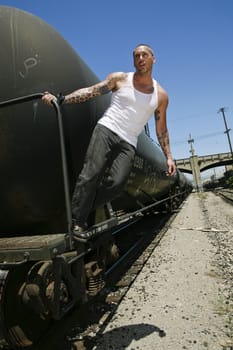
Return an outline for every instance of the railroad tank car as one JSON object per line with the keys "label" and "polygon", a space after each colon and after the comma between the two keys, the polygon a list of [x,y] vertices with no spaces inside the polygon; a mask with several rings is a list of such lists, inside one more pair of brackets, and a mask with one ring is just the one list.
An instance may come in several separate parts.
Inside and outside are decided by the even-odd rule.
{"label": "railroad tank car", "polygon": [[[61,35],[45,22],[31,14],[15,8],[0,5],[0,19],[1,59],[0,72],[1,79],[0,122],[0,151],[1,183],[0,212],[0,346],[6,343],[15,348],[25,347],[36,342],[53,319],[59,319],[74,306],[85,301],[88,295],[88,281],[95,278],[93,264],[99,272],[98,259],[98,254],[90,261],[84,258],[86,250],[86,243],[74,240],[67,224],[67,211],[64,184],[63,160],[61,152],[58,121],[55,109],[44,105],[36,95],[47,90],[56,94],[60,92],[65,94],[79,88],[97,83],[98,78]],[[103,230],[109,217],[117,225],[119,221],[115,217],[115,213],[121,211],[125,214],[150,209],[151,205],[166,199],[166,203],[173,203],[173,196],[177,199],[177,194],[184,196],[189,190],[188,183],[179,171],[172,177],[166,177],[166,160],[159,148],[144,130],[140,136],[132,170],[127,185],[120,195],[111,201],[111,208],[106,215],[104,225],[97,226],[103,231],[104,241],[102,251],[109,255],[113,243],[109,230]],[[77,176],[80,171],[93,128],[109,104],[109,96],[105,95],[79,105],[66,105],[61,107],[65,149],[65,160],[68,171],[69,195],[71,196]],[[22,102],[4,105],[4,101],[12,100],[33,94],[37,97]],[[103,206],[96,208],[96,212],[101,211]],[[102,286],[101,282],[95,292],[99,291]],[[106,198],[102,198],[103,205]],[[93,273],[90,277],[90,269]]]}
{"label": "railroad tank car", "polygon": [[[11,233],[40,232],[64,232],[65,226],[63,189],[60,161],[59,142],[55,111],[36,100],[20,105],[15,105],[0,111],[0,156],[1,176],[0,223],[2,232]],[[32,15],[19,10],[6,7],[0,7],[1,21],[0,25],[1,51],[1,101],[47,90],[57,93],[61,90],[64,94],[78,88],[96,83],[98,80],[96,76],[63,38],[52,28],[44,22]],[[75,180],[75,174],[80,171],[83,159],[93,127],[107,105],[109,97],[105,96],[86,104],[64,107],[64,126],[66,137],[67,155],[69,167],[71,190]]]}

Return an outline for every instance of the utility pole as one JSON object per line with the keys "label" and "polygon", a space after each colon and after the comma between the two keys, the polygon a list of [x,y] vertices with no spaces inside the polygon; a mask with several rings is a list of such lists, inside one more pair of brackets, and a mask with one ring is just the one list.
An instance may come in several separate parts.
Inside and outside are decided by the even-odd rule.
{"label": "utility pole", "polygon": [[226,131],[224,132],[227,134],[228,140],[229,145],[232,158],[233,161],[233,152],[231,142],[229,133],[231,129],[228,128],[225,115],[225,107],[221,107],[218,112],[219,113],[221,112],[223,117]]}
{"label": "utility pole", "polygon": [[191,134],[189,134],[189,138],[188,143],[192,145],[190,145],[191,149],[190,152],[192,155],[193,157],[194,155],[194,149],[192,144],[194,143],[194,140],[191,136]]}
{"label": "utility pole", "polygon": [[201,179],[200,170],[198,162],[198,156],[197,156],[193,153],[195,152],[193,146],[194,140],[191,136],[191,134],[189,134],[189,136],[188,143],[189,143],[191,148],[190,153],[191,153],[190,162],[194,183],[195,186],[197,191],[202,191],[202,183]]}

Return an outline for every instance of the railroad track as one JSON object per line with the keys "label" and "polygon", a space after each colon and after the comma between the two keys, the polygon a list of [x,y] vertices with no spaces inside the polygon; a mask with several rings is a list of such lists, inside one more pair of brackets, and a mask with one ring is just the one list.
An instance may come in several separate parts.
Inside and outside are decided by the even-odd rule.
{"label": "railroad track", "polygon": [[226,189],[222,188],[220,189],[215,189],[214,193],[220,196],[229,203],[232,204],[233,204],[233,189],[228,189],[230,188]]}
{"label": "railroad track", "polygon": [[[96,340],[110,320],[122,299],[158,244],[162,238],[171,222],[175,218],[177,211],[170,214],[149,215],[134,222],[123,229],[119,231],[113,232],[116,241],[120,246],[120,257],[105,273],[106,283],[106,287],[95,297],[86,304],[75,310],[53,326],[39,344],[27,349],[30,350],[90,350],[94,347]],[[124,243],[122,243],[122,236],[124,236]]]}

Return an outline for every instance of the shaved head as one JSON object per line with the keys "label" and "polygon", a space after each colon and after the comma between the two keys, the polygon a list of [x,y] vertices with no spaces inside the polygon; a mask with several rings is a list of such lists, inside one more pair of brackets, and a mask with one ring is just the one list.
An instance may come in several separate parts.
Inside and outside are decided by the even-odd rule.
{"label": "shaved head", "polygon": [[153,57],[155,56],[154,52],[151,46],[146,44],[142,44],[144,43],[138,45],[134,48],[133,53],[134,56],[135,52],[138,48],[143,46],[146,47]]}

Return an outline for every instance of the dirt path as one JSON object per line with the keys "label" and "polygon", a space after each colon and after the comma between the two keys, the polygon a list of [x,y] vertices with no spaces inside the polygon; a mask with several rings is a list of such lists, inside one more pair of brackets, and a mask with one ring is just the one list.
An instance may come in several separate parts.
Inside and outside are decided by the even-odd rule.
{"label": "dirt path", "polygon": [[124,298],[112,320],[103,333],[97,340],[97,344],[92,350],[119,350],[123,349],[132,350],[180,350],[184,349],[201,350],[232,350],[231,345],[233,324],[231,324],[232,314],[232,288],[233,272],[232,268],[233,234],[233,207],[211,193],[190,194],[182,209],[172,223],[163,239]]}

